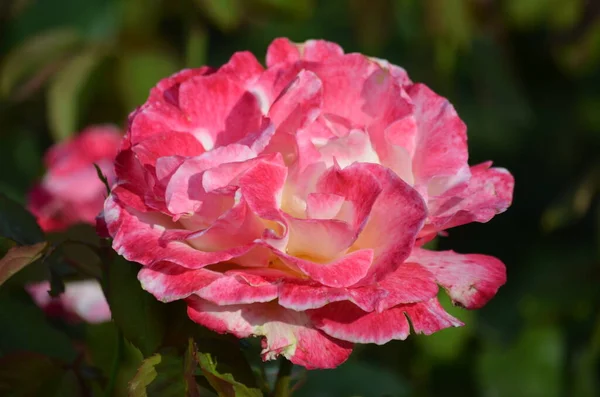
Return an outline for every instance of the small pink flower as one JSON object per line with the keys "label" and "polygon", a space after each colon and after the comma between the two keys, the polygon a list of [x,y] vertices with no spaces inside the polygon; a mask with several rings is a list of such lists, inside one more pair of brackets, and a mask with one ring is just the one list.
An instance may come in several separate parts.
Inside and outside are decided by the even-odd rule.
{"label": "small pink flower", "polygon": [[98,177],[93,164],[97,164],[110,181],[114,180],[114,172],[113,163],[121,141],[121,135],[119,130],[112,126],[104,125],[89,127],[77,136],[67,141],[55,145],[45,154],[45,164],[47,168],[47,172],[41,182],[30,191],[28,198],[28,208],[36,217],[41,228],[48,232],[59,231],[79,222],[91,224],[95,224],[95,218],[102,209],[103,204],[106,194],[106,189]]}
{"label": "small pink flower", "polygon": [[27,291],[38,306],[44,310],[49,316],[62,317],[71,322],[84,321],[90,323],[99,323],[106,322],[111,320],[111,314],[109,306],[105,299],[103,292],[99,283],[94,280],[86,280],[84,281],[74,281],[65,283],[65,292],[58,297],[53,298],[49,295],[50,285],[47,281],[26,286]]}
{"label": "small pink flower", "polygon": [[469,168],[465,126],[449,103],[421,84],[413,84],[402,68],[359,54],[345,54],[335,43],[313,40],[300,44],[277,38],[268,49],[265,70],[249,52],[236,53],[223,67],[185,70],[159,82],[144,105],[132,113],[123,148],[116,160],[117,182],[104,207],[104,218],[116,252],[145,266],[138,275],[143,287],[164,302],[186,299],[190,319],[216,331],[232,333],[238,337],[263,336],[263,360],[281,355],[306,368],[333,368],[347,359],[354,343],[384,343],[409,336],[409,316],[414,332],[428,334],[463,323],[446,313],[437,300],[438,284],[445,288],[454,301],[468,308],[482,307],[506,280],[504,264],[490,256],[428,251],[419,247],[439,232],[471,221],[485,222],[511,205],[513,178],[505,169],[491,168],[490,162]]}

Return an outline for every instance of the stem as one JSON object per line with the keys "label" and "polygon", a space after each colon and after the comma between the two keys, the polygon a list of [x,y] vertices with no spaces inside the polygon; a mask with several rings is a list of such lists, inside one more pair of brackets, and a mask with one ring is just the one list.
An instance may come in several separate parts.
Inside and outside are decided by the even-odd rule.
{"label": "stem", "polygon": [[274,397],[287,397],[291,396],[290,388],[291,376],[291,372],[293,365],[288,359],[282,358],[280,362],[280,366],[275,385],[274,392]]}
{"label": "stem", "polygon": [[123,353],[124,343],[124,339],[120,328],[117,332],[117,345],[116,347],[112,365],[111,366],[111,371],[106,388],[104,394],[105,397],[111,397],[113,394],[120,364]]}

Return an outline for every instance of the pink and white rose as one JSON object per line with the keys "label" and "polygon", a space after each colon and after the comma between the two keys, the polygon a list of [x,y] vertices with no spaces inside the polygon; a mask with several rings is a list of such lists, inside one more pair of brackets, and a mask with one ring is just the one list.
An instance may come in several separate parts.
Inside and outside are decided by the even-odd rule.
{"label": "pink and white rose", "polygon": [[448,101],[421,84],[412,83],[403,68],[359,54],[346,54],[334,43],[314,39],[298,45],[280,38],[269,46],[265,69],[249,52],[238,52],[221,68],[186,69],[157,83],[146,103],[131,114],[128,130],[116,162],[116,183],[104,207],[104,218],[116,252],[143,265],[138,277],[143,287],[164,302],[186,299],[190,319],[218,332],[228,332],[240,337],[263,336],[263,360],[281,355],[306,368],[333,368],[347,359],[354,343],[385,343],[393,339],[405,339],[410,332],[409,319],[414,332],[428,334],[463,323],[445,312],[436,298],[440,284],[456,303],[468,308],[481,308],[506,280],[504,264],[491,256],[429,251],[420,247],[444,229],[475,221],[484,223],[511,205],[514,178],[505,170],[487,163],[468,167],[466,127]]}
{"label": "pink and white rose", "polygon": [[65,283],[65,291],[59,296],[54,298],[49,295],[50,285],[48,281],[27,285],[26,289],[36,304],[45,311],[47,315],[54,317],[60,317],[72,322],[84,321],[92,324],[106,322],[111,320],[111,312],[100,285],[96,280],[84,280],[80,281],[73,281]]}
{"label": "pink and white rose", "polygon": [[89,127],[73,138],[55,145],[49,149],[44,158],[47,171],[40,183],[33,187],[28,196],[28,209],[35,215],[40,226],[45,231],[50,232],[63,230],[76,223],[83,223],[94,224],[96,216],[102,211],[104,201],[106,197],[106,188],[98,177],[94,164],[98,165],[110,181],[114,180],[114,160],[119,148],[122,137],[121,132],[115,127],[107,125]]}
{"label": "pink and white rose", "polygon": [[[40,227],[46,232],[55,232],[63,230],[76,223],[86,223],[94,226],[96,217],[103,210],[103,203],[106,197],[106,188],[98,176],[94,165],[96,163],[110,182],[115,180],[114,161],[122,139],[121,131],[110,125],[90,126],[73,138],[55,145],[49,149],[45,156],[46,173],[41,182],[32,188],[28,196],[28,209],[34,214]],[[95,279],[82,281],[70,281],[65,284],[65,292],[58,297],[52,298],[48,293],[50,286],[48,281],[28,285],[26,289],[38,306],[51,316],[60,316],[70,321],[84,321],[92,323],[111,321],[111,312],[100,285]]]}

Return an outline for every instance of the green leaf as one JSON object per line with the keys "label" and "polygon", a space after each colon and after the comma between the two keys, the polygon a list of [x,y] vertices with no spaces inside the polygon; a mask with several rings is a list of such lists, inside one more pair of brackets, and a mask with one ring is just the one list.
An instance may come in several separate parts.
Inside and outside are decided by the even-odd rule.
{"label": "green leaf", "polygon": [[255,397],[262,396],[262,392],[258,389],[254,388],[249,388],[245,385],[235,380],[233,376],[227,373],[223,374],[219,373],[217,369],[217,363],[212,358],[210,354],[198,352],[196,356],[199,368],[212,387],[213,387],[220,397],[233,397],[237,396],[244,397]]}
{"label": "green leaf", "polygon": [[41,257],[47,245],[46,241],[29,246],[18,246],[10,248],[5,256],[0,259],[0,286],[13,275],[26,266],[32,263]]}
{"label": "green leaf", "polygon": [[123,333],[124,337],[132,343],[147,357],[154,353],[161,343],[165,332],[165,313],[166,305],[158,301],[150,294],[143,290],[137,278],[137,274],[139,270],[139,265],[128,261],[118,256],[108,265],[107,296],[114,321]]}
{"label": "green leaf", "polygon": [[242,3],[238,0],[195,0],[201,9],[206,15],[217,27],[223,31],[232,31],[240,24],[242,15]]}
{"label": "green leaf", "polygon": [[5,96],[10,94],[19,83],[32,74],[37,72],[38,75],[50,65],[63,57],[69,51],[77,46],[81,41],[80,35],[75,31],[71,29],[57,29],[48,31],[32,37],[10,52],[7,56],[2,66],[0,76],[0,93]]}
{"label": "green leaf", "polygon": [[186,45],[186,66],[192,68],[206,65],[207,60],[208,34],[204,26],[197,24],[193,24],[190,28]]}
{"label": "green leaf", "polygon": [[302,19],[309,17],[314,12],[315,4],[315,0],[297,0],[293,1],[285,0],[252,0],[251,3],[258,11],[262,11],[262,9],[266,9],[268,11],[274,11],[285,15],[287,18]]}
{"label": "green leaf", "polygon": [[192,366],[194,356],[188,353],[182,360],[181,355],[161,354],[156,354],[143,361],[136,374],[129,384],[130,397],[174,396],[173,397],[185,396],[194,397],[199,396],[199,390],[194,377],[195,362]]}
{"label": "green leaf", "polygon": [[141,105],[147,100],[150,89],[156,85],[160,80],[174,73],[179,70],[179,65],[177,61],[170,52],[158,49],[151,49],[142,51],[129,51],[123,54],[119,59],[117,74],[118,81],[126,108],[129,110]]}
{"label": "green leaf", "polygon": [[20,245],[31,245],[45,241],[44,235],[37,223],[33,215],[19,204],[0,193],[0,235],[14,241]]}
{"label": "green leaf", "polygon": [[91,363],[95,367],[100,369],[107,379],[114,374],[113,393],[114,397],[123,397],[128,396],[128,384],[135,375],[143,360],[142,354],[129,342],[123,341],[114,322],[108,322],[99,324],[87,324],[85,332],[85,340]]}
{"label": "green leaf", "polygon": [[47,103],[48,118],[52,134],[55,141],[61,141],[71,136],[77,131],[78,121],[80,94],[94,68],[102,58],[101,52],[96,47],[91,47],[74,56],[52,79],[48,94]]}
{"label": "green leaf", "polygon": [[543,22],[552,11],[552,4],[555,0],[530,0],[526,1],[520,0],[508,0],[503,3],[505,11],[509,16],[508,20],[516,25],[520,27],[525,27],[532,26],[541,22]]}
{"label": "green leaf", "polygon": [[130,397],[147,397],[146,387],[156,379],[157,373],[155,366],[161,362],[162,358],[160,354],[156,354],[143,361],[136,374],[129,384]]}

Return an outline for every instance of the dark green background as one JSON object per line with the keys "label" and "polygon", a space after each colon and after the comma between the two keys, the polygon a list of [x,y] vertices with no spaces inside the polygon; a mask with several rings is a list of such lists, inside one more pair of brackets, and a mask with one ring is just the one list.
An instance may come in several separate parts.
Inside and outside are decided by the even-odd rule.
{"label": "dark green background", "polygon": [[[149,89],[161,78],[184,67],[222,64],[236,50],[252,50],[261,61],[270,40],[283,35],[297,41],[320,37],[340,43],[348,52],[357,51],[387,59],[404,67],[414,81],[423,82],[450,100],[468,125],[471,164],[491,159],[514,174],[516,183],[513,207],[487,224],[461,226],[439,241],[438,248],[495,255],[507,264],[508,282],[485,308],[476,312],[450,309],[467,324],[465,328],[446,330],[430,337],[411,335],[406,342],[394,342],[384,346],[359,346],[348,362],[334,371],[312,371],[297,396],[402,396],[579,397],[600,395],[600,300],[600,205],[600,2],[579,0],[353,0],[183,0],[1,0],[0,9],[0,191],[21,202],[30,184],[43,173],[42,154],[53,141],[62,139],[92,123],[111,122],[122,126],[128,112],[145,100]],[[64,342],[60,333],[93,333],[98,330],[65,329],[61,324],[47,324],[25,295],[0,306],[0,312],[8,313],[9,303],[18,318],[0,314],[0,355],[10,352],[20,343],[32,350],[56,356],[67,355],[59,342],[51,346],[16,338],[19,329],[30,329],[29,340],[50,334]]]}

